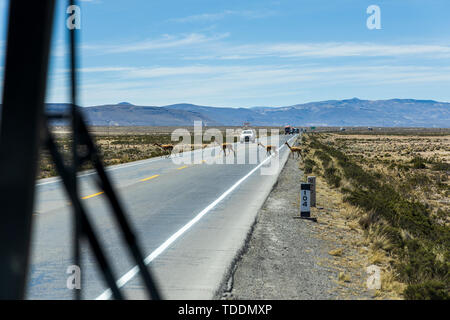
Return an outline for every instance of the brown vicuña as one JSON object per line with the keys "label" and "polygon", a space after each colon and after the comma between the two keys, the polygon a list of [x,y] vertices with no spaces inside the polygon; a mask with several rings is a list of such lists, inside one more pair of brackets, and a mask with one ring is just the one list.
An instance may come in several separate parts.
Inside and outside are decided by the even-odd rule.
{"label": "brown vicu\u00f1a", "polygon": [[[236,153],[234,149],[233,148],[231,143],[222,143],[221,146],[221,153],[223,150],[223,152],[226,157],[227,153],[226,155],[226,150],[230,151],[228,153],[229,155],[232,151],[233,152],[235,157],[236,155]],[[220,155],[220,152],[219,153]]]}
{"label": "brown vicu\u00f1a", "polygon": [[158,143],[154,143],[152,144],[160,148],[165,152],[168,152],[168,155],[167,156],[169,157],[171,153],[174,148],[175,147],[171,144],[164,144],[162,145]]}
{"label": "brown vicu\u00f1a", "polygon": [[258,145],[259,145],[264,148],[266,149],[266,155],[271,155],[272,151],[273,150],[276,155],[277,151],[277,147],[273,145],[268,145],[266,146],[259,142]]}
{"label": "brown vicu\u00f1a", "polygon": [[289,148],[291,151],[291,153],[293,156],[294,157],[295,152],[298,156],[299,158],[301,155],[302,149],[299,147],[294,147],[296,146],[291,147],[288,143],[289,142],[285,142],[285,143]]}

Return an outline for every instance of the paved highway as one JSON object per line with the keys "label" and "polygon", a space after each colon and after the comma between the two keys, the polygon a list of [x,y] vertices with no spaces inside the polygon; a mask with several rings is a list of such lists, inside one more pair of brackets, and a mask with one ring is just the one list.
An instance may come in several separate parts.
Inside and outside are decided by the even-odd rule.
{"label": "paved highway", "polygon": [[[289,149],[283,144],[288,138],[292,143],[297,136],[280,136],[279,167],[274,158],[267,157],[265,150],[255,144],[234,144],[238,157],[231,155],[224,158],[217,147],[186,153],[184,157],[201,156],[202,160],[195,164],[180,163],[183,157],[157,158],[109,167],[108,172],[136,233],[147,262],[156,278],[164,299],[211,299],[226,275],[244,241],[260,207],[277,179],[278,173],[287,158]],[[72,265],[72,247],[71,238],[72,210],[58,178],[42,179],[36,185],[37,195],[34,219],[31,265],[27,293],[27,299],[71,299],[74,293],[66,287],[68,265]],[[140,276],[128,252],[123,245],[122,239],[103,194],[96,187],[94,174],[87,172],[79,176],[81,193],[88,212],[126,298],[137,299],[144,298]],[[83,295],[85,299],[110,299],[110,293],[98,271],[94,258],[87,244],[83,246],[82,277]],[[265,174],[270,166],[275,167],[275,174]],[[248,154],[258,155],[256,161],[251,161]],[[234,163],[222,164],[223,160]]]}

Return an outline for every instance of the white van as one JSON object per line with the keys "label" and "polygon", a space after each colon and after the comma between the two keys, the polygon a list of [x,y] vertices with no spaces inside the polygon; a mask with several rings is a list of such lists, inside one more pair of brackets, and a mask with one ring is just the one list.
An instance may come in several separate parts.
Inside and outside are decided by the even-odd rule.
{"label": "white van", "polygon": [[240,136],[240,143],[249,142],[255,143],[256,139],[256,134],[254,130],[250,129],[247,129],[243,130]]}

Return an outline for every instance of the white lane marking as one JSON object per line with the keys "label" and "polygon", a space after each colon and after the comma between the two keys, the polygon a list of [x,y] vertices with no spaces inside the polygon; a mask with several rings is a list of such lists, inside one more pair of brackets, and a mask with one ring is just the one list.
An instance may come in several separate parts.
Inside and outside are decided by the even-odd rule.
{"label": "white lane marking", "polygon": [[[271,155],[258,165],[226,191],[218,198],[199,213],[191,220],[163,243],[148,256],[144,259],[144,263],[147,265],[151,262],[163,252],[184,233],[188,230],[204,216],[239,186],[243,182],[263,165],[275,155]],[[139,267],[136,265],[115,282],[119,288],[120,288],[133,278],[139,271]],[[112,296],[112,292],[110,288],[106,290],[95,299],[98,300],[104,300],[108,299]],[[280,150],[285,147],[284,143],[279,149]],[[297,136],[297,135],[288,140],[289,142]]]}

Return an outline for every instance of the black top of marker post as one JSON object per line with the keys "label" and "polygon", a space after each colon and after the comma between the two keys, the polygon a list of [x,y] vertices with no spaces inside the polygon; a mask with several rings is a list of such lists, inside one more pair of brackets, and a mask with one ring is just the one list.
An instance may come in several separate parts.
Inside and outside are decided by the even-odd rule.
{"label": "black top of marker post", "polygon": [[307,183],[301,183],[301,190],[310,190],[311,188],[311,184]]}

